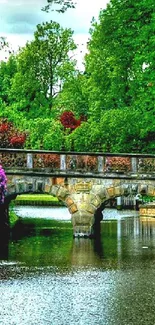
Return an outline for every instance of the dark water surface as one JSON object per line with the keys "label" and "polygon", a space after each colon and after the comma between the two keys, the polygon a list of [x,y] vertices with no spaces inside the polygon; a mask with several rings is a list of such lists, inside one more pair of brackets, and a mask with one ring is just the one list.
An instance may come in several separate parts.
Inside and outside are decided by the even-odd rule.
{"label": "dark water surface", "polygon": [[101,223],[101,232],[97,239],[73,239],[72,225],[67,215],[59,221],[48,218],[38,220],[23,218],[16,228],[8,242],[1,239],[0,252],[0,324],[5,325],[110,325],[155,325],[155,222],[150,220],[146,221],[139,218],[126,211],[119,215],[115,210],[107,212],[107,218]]}

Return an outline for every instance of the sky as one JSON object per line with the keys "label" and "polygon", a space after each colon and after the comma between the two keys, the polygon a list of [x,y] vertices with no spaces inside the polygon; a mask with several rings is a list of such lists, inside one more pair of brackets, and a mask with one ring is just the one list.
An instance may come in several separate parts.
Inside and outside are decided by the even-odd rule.
{"label": "sky", "polygon": [[[24,46],[26,42],[33,39],[33,34],[36,29],[36,25],[43,22],[53,20],[59,22],[62,27],[67,28],[71,28],[74,32],[74,39],[79,48],[76,52],[76,57],[80,68],[80,65],[82,69],[82,62],[84,54],[86,51],[86,46],[89,36],[89,29],[91,26],[91,21],[93,17],[98,18],[99,13],[100,9],[105,9],[107,4],[110,0],[76,0],[76,9],[69,9],[66,13],[62,14],[57,14],[53,12],[46,13],[41,10],[47,4],[47,0],[0,0],[0,36],[6,37],[8,41],[11,45],[14,50],[17,50],[19,46]],[[1,60],[4,54],[1,53]]]}

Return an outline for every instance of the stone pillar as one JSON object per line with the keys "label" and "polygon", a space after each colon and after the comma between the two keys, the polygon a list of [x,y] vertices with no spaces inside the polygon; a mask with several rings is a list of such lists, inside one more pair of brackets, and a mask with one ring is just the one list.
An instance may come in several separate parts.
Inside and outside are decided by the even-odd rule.
{"label": "stone pillar", "polygon": [[90,238],[93,237],[94,233],[93,225],[94,223],[94,216],[93,214],[86,211],[79,211],[71,215],[73,227],[73,236],[76,237],[86,237]]}
{"label": "stone pillar", "polygon": [[137,173],[137,158],[136,157],[132,157],[131,160],[131,165],[132,171],[133,173]]}
{"label": "stone pillar", "polygon": [[64,155],[60,155],[60,169],[62,170],[66,170],[66,155],[62,154]]}
{"label": "stone pillar", "polygon": [[122,208],[122,197],[117,197],[117,210],[121,210]]}
{"label": "stone pillar", "polygon": [[32,169],[33,167],[33,155],[30,153],[28,153],[27,156],[27,168]]}

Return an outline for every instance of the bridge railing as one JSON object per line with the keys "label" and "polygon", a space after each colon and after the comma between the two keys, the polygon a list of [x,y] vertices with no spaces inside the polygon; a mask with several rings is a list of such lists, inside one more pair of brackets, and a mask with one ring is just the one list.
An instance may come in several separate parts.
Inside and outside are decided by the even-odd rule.
{"label": "bridge railing", "polygon": [[90,173],[155,173],[155,155],[133,154],[125,154],[118,153],[114,154],[110,153],[97,153],[93,152],[89,153],[84,152],[80,153],[74,152],[64,152],[52,151],[34,150],[10,149],[0,148],[0,162],[4,168],[9,169],[22,170],[20,169],[37,170],[43,170],[56,171]]}

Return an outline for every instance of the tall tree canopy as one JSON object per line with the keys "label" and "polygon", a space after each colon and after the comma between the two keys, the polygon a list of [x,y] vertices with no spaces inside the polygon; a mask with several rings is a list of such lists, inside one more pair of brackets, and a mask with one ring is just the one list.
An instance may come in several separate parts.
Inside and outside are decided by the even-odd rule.
{"label": "tall tree canopy", "polygon": [[154,85],[155,73],[154,35],[155,31],[155,21],[154,0],[134,0],[111,0],[106,9],[100,12],[99,23],[93,22],[91,30],[91,39],[89,43],[89,53],[86,58],[86,70],[89,77],[89,91],[92,104],[93,110],[96,108],[97,115],[102,114],[103,110],[135,106],[147,109],[154,109],[155,83]]}
{"label": "tall tree canopy", "polygon": [[0,64],[0,100],[6,104],[9,104],[10,102],[9,96],[10,92],[11,85],[11,81],[17,71],[17,62],[16,58],[13,54],[9,57],[8,61],[1,61]]}
{"label": "tall tree canopy", "polygon": [[81,73],[78,71],[66,81],[63,86],[62,92],[60,92],[55,103],[60,110],[60,111],[64,111],[69,110],[74,112],[74,113],[77,117],[84,116],[86,117],[88,112],[88,98],[86,88],[87,90],[87,79],[84,73]]}
{"label": "tall tree canopy", "polygon": [[38,25],[35,33],[34,34],[34,40],[26,45],[20,52],[18,56],[18,67],[17,72],[12,81],[12,90],[11,88],[12,99],[19,102],[22,110],[30,111],[32,106],[38,108],[41,106],[47,106],[52,107],[54,99],[61,89],[61,85],[74,71],[75,61],[70,59],[70,52],[76,48],[75,44],[72,37],[73,33],[70,29],[64,29],[57,23],[52,21]]}
{"label": "tall tree canopy", "polygon": [[[100,12],[98,22],[93,21],[90,33],[90,40],[88,46],[88,53],[85,58],[85,70],[83,74],[76,70],[70,54],[76,47],[72,38],[72,31],[68,29],[62,29],[58,23],[50,22],[38,25],[32,42],[26,44],[25,48],[21,49],[17,56],[12,56],[7,62],[0,64],[0,102],[2,102],[0,115],[8,118],[17,124],[18,121],[28,133],[26,145],[33,148],[60,149],[64,146],[70,150],[86,151],[135,152],[144,152],[153,153],[155,149],[155,125],[154,121],[155,103],[155,53],[154,49],[155,39],[155,19],[154,0],[111,0],[106,9]],[[73,1],[48,0],[49,8],[54,4],[70,6]]]}

